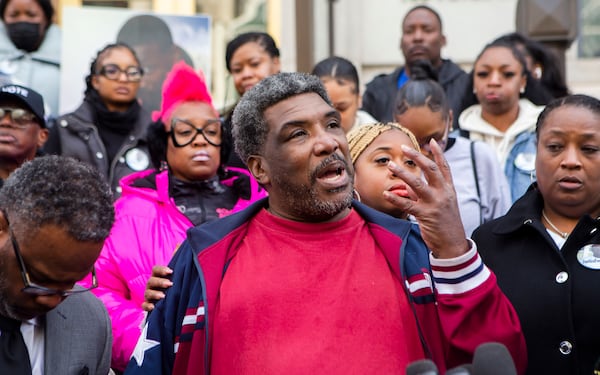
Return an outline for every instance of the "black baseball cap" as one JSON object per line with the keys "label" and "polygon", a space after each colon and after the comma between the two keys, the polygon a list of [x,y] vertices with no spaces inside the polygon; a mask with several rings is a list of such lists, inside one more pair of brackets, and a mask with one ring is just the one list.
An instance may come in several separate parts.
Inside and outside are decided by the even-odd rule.
{"label": "black baseball cap", "polygon": [[44,128],[46,127],[44,104],[43,98],[39,93],[32,89],[23,86],[12,84],[1,86],[0,89],[0,107],[3,99],[17,99],[22,103],[38,118],[40,126]]}

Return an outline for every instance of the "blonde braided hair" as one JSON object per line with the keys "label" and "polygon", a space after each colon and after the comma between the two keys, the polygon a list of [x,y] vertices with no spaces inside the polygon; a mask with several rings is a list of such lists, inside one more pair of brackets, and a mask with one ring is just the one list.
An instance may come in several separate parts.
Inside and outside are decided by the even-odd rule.
{"label": "blonde braided hair", "polygon": [[409,138],[415,149],[420,152],[419,144],[414,135],[410,130],[397,123],[388,122],[390,123],[375,123],[362,125],[353,129],[347,134],[347,138],[349,146],[349,149],[353,165],[358,158],[371,143],[381,134],[387,131],[395,129],[405,133]]}

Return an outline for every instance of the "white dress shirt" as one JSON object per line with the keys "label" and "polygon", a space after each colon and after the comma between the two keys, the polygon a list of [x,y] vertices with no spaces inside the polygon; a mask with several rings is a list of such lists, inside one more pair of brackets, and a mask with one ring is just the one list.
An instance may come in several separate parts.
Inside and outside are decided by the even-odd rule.
{"label": "white dress shirt", "polygon": [[32,375],[44,375],[44,364],[45,334],[44,330],[43,319],[38,318],[34,318],[27,321],[23,321],[20,327],[21,332],[29,354],[32,371]]}

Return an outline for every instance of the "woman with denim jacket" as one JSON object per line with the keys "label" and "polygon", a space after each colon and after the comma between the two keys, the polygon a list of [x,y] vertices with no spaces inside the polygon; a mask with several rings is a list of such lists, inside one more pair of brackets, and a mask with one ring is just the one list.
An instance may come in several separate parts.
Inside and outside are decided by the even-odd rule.
{"label": "woman with denim jacket", "polygon": [[523,194],[530,184],[535,161],[535,152],[525,149],[518,153],[514,148],[518,138],[522,133],[534,133],[536,120],[543,107],[534,105],[536,96],[545,94],[527,69],[524,57],[517,48],[505,42],[497,41],[486,46],[475,61],[470,77],[471,83],[468,87],[471,92],[465,93],[465,108],[459,116],[460,133],[470,139],[484,141],[493,148],[500,164],[507,176],[513,202]]}

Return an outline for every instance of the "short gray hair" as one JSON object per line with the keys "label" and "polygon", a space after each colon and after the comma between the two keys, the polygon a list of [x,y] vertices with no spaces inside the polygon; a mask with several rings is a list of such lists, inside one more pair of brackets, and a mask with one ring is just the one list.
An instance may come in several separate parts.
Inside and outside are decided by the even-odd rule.
{"label": "short gray hair", "polygon": [[109,234],[114,221],[114,211],[110,187],[93,167],[68,157],[54,156],[42,156],[25,163],[11,174],[0,190],[0,208],[8,217],[12,226],[16,224],[16,231],[33,233],[44,225],[52,224],[64,229],[75,240],[85,242],[103,242]]}
{"label": "short gray hair", "polygon": [[232,121],[235,150],[243,161],[247,162],[248,156],[261,154],[262,149],[266,141],[269,127],[264,118],[264,111],[270,107],[290,97],[306,93],[315,93],[322,97],[327,103],[331,104],[325,89],[318,77],[304,73],[281,73],[265,78],[244,94],[234,110]]}

